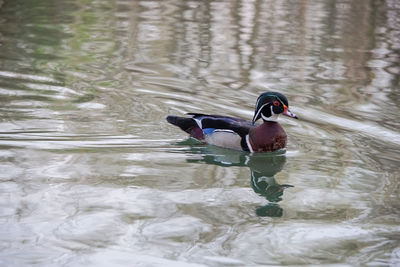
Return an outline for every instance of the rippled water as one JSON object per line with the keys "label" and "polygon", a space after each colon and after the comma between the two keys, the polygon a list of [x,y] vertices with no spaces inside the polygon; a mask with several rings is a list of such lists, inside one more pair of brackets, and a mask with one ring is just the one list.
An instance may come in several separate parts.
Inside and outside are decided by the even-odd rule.
{"label": "rippled water", "polygon": [[[400,266],[400,190],[399,186],[400,142],[400,6],[397,0],[375,1],[192,1],[62,0],[54,1],[0,0],[0,262],[2,266],[238,266],[261,265],[341,265]],[[254,155],[202,145],[187,139],[185,134],[165,121],[167,114],[181,115],[187,112],[218,113],[252,119],[255,98],[262,92],[270,89],[284,93],[300,120],[281,119],[288,136],[288,148],[286,154]]]}

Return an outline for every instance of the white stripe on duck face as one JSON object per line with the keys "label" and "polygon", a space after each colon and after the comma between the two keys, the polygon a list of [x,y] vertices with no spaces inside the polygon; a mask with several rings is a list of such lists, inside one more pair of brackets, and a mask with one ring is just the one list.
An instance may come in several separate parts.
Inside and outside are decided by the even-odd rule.
{"label": "white stripe on duck face", "polygon": [[279,116],[279,114],[275,114],[273,111],[273,107],[272,106],[270,107],[271,113],[272,115],[269,117],[264,116],[262,112],[261,115],[261,116],[264,121],[277,121]]}
{"label": "white stripe on duck face", "polygon": [[268,104],[270,103],[267,103],[263,105],[257,110],[257,112],[254,116],[254,118],[257,118],[264,107]]}
{"label": "white stripe on duck face", "polygon": [[266,117],[262,112],[262,109],[267,105],[271,103],[267,103],[263,105],[262,105],[255,116],[253,117],[257,118],[257,117],[261,112],[261,118],[265,121],[277,121],[279,116],[279,114],[275,114],[273,111],[273,107],[271,104],[270,109],[271,115],[270,117]]}
{"label": "white stripe on duck face", "polygon": [[207,134],[205,137],[205,141],[209,144],[222,147],[227,148],[238,150],[242,150],[241,143],[241,138],[238,134],[231,130],[225,129],[216,129],[216,130],[211,133],[212,134]]}

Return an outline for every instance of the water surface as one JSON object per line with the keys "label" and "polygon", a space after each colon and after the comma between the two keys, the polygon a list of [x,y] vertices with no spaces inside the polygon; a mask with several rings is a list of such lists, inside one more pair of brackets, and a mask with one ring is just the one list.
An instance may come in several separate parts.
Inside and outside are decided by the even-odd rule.
{"label": "water surface", "polygon": [[[400,7],[396,0],[376,1],[182,1],[64,0],[54,1],[0,0],[0,250],[0,264],[6,266],[228,266],[283,265],[399,266],[400,262],[399,152],[400,148]],[[285,154],[255,155],[206,146],[187,139],[185,134],[165,121],[167,114],[181,115],[187,112],[217,113],[251,119],[257,95],[268,90],[280,91],[288,97],[292,111],[299,116],[299,121],[282,118],[281,122],[288,135],[288,148]]]}

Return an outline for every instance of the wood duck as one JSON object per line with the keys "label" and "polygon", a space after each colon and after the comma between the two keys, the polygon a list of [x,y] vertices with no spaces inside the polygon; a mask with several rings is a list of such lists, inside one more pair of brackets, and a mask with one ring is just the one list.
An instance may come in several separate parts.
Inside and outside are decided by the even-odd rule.
{"label": "wood duck", "polygon": [[[254,116],[251,122],[244,119],[218,115],[210,115],[195,113],[188,113],[191,117],[168,116],[167,121],[172,124],[177,126],[194,138],[209,144],[227,148],[252,152],[271,152],[286,148],[287,136],[283,128],[277,121],[280,114],[297,119],[299,118],[288,109],[289,106],[287,98],[282,94],[277,92],[265,92],[259,96],[256,103]],[[263,121],[262,125],[254,123],[261,118]]]}

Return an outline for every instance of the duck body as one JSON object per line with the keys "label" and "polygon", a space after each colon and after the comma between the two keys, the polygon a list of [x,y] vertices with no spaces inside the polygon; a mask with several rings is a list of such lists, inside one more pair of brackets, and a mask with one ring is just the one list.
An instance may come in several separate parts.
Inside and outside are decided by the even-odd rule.
{"label": "duck body", "polygon": [[167,116],[167,121],[179,127],[184,131],[188,133],[191,137],[209,144],[232,149],[253,152],[270,152],[285,148],[287,136],[281,125],[277,122],[265,122],[259,125],[243,119],[216,115],[210,115],[193,113],[189,113],[190,117]]}
{"label": "duck body", "polygon": [[278,150],[286,148],[287,138],[286,133],[281,125],[278,122],[266,121],[265,122],[253,129],[249,133],[249,142],[253,152],[269,152]]}
{"label": "duck body", "polygon": [[[287,107],[288,103],[286,97],[278,93],[268,92],[261,95],[257,100],[255,114],[252,122],[241,118],[217,115],[211,115],[196,113],[187,113],[191,117],[168,116],[166,121],[180,128],[194,138],[206,143],[217,146],[238,150],[253,152],[271,152],[286,148],[287,136],[283,128],[276,120],[280,112],[291,117],[297,118],[297,116],[290,112]],[[262,124],[258,124],[254,122],[260,118],[264,119]],[[277,109],[278,105],[282,104],[281,109]],[[266,99],[262,98],[266,94]]]}

